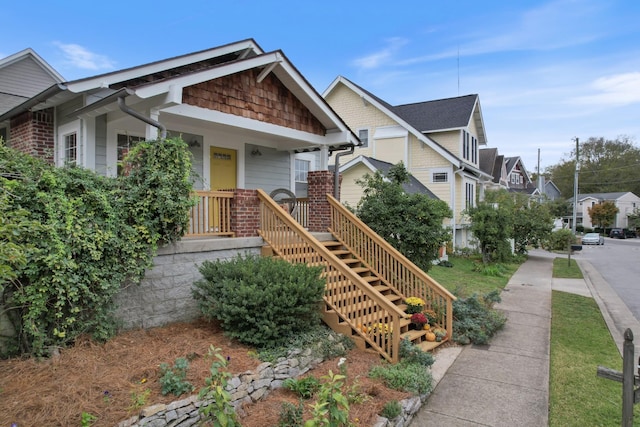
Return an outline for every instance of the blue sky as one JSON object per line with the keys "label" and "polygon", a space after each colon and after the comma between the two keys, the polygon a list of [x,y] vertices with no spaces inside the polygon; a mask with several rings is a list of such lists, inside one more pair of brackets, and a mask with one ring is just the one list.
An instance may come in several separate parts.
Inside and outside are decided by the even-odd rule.
{"label": "blue sky", "polygon": [[502,155],[522,157],[529,171],[536,172],[539,148],[542,168],[557,163],[573,149],[575,136],[583,141],[592,136],[612,139],[625,134],[640,146],[640,2],[636,0],[589,0],[507,1],[499,0],[401,1],[285,1],[211,0],[100,2],[67,0],[63,3],[37,0],[11,3],[4,7],[0,58],[31,47],[68,80],[90,76],[200,50],[253,37],[266,52],[280,49],[321,94],[337,75],[343,75],[393,105],[478,93],[481,103],[489,147],[497,147]]}

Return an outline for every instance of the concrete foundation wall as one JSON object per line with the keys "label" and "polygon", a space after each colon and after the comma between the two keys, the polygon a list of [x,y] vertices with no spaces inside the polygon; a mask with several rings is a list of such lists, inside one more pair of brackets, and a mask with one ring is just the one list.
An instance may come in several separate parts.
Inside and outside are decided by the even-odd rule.
{"label": "concrete foundation wall", "polygon": [[154,259],[154,266],[148,270],[141,284],[127,286],[116,297],[117,310],[116,315],[126,329],[157,327],[173,322],[193,320],[200,315],[196,302],[192,296],[192,284],[202,278],[198,269],[205,260],[231,259],[240,254],[260,254],[260,249],[264,242],[260,237],[184,240],[175,244],[159,249],[158,254]]}

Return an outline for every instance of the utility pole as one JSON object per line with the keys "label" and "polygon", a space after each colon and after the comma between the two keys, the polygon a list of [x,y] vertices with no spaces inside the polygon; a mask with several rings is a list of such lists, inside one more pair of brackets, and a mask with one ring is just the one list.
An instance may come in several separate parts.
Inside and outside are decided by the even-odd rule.
{"label": "utility pole", "polygon": [[574,199],[573,204],[572,227],[572,232],[575,236],[576,230],[577,213],[578,195],[578,179],[580,167],[579,158],[579,138],[575,136],[576,148],[576,159],[574,181]]}

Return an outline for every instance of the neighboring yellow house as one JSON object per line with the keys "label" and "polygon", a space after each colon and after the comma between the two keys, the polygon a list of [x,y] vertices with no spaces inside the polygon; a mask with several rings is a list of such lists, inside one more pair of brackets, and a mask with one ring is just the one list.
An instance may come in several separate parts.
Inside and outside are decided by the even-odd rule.
{"label": "neighboring yellow house", "polygon": [[[332,83],[322,95],[328,103],[357,135],[362,142],[362,146],[355,148],[353,155],[340,157],[340,164],[345,165],[358,156],[364,156],[395,164],[402,161],[409,172],[438,198],[448,203],[454,216],[444,222],[452,228],[455,247],[468,247],[472,234],[468,231],[469,221],[463,214],[464,210],[483,197],[484,185],[491,182],[493,177],[479,168],[479,149],[487,143],[478,94],[397,106],[389,104],[340,75]],[[343,177],[341,193],[346,195],[351,205],[361,188],[354,181],[367,171],[362,164],[358,167],[344,168],[338,165]]]}

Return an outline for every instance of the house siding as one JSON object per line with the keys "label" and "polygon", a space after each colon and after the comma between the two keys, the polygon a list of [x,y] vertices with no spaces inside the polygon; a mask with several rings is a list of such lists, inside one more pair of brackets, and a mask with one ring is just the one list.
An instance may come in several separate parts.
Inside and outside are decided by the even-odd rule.
{"label": "house siding", "polygon": [[375,140],[376,158],[381,159],[389,163],[395,164],[402,162],[407,166],[408,160],[405,153],[407,152],[406,147],[405,138],[386,138],[386,139]]}
{"label": "house siding", "polygon": [[373,175],[373,172],[367,167],[360,163],[341,174],[342,178],[340,199],[341,203],[356,208],[363,195],[363,189],[356,181],[363,178],[365,174]]}
{"label": "house siding", "polygon": [[79,96],[67,102],[62,104],[56,108],[56,118],[57,126],[61,126],[79,119],[71,113],[83,107],[84,105],[83,97]]}
{"label": "house siding", "polygon": [[21,104],[21,103],[34,96],[56,83],[52,76],[45,71],[32,57],[27,56],[22,59],[6,66],[2,70],[2,74],[0,80],[0,113],[5,112]]}
{"label": "house siding", "polygon": [[308,109],[271,73],[261,83],[257,83],[258,70],[250,70],[243,72],[183,88],[183,103],[239,116],[324,136],[327,131]]}
{"label": "house siding", "polygon": [[441,132],[430,134],[429,135],[432,139],[436,141],[440,145],[458,157],[462,158],[461,152],[462,150],[461,135],[459,130],[455,130],[453,131]]}
{"label": "house siding", "polygon": [[[271,148],[246,144],[245,147],[245,188],[250,189],[262,189],[268,194],[275,189],[284,188],[291,190],[291,165],[290,154],[287,152],[282,152]],[[261,155],[255,157],[251,154],[254,149],[259,149]]]}

